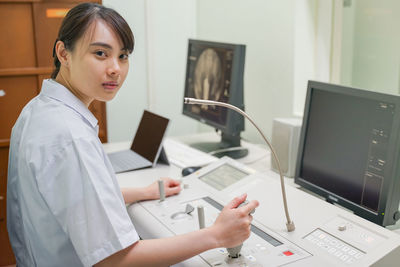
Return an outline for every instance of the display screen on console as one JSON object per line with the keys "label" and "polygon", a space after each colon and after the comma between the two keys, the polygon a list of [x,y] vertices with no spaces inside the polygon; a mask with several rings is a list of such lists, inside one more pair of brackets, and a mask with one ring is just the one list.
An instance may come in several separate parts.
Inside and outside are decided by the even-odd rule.
{"label": "display screen on console", "polygon": [[225,164],[209,172],[204,175],[199,177],[199,179],[214,188],[220,191],[249,175],[249,174],[232,166],[228,164]]}

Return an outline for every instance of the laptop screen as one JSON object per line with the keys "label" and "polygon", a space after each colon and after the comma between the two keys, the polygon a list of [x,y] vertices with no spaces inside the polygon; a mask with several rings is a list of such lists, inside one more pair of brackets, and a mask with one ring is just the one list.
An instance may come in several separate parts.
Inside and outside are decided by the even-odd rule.
{"label": "laptop screen", "polygon": [[132,144],[131,149],[153,163],[156,159],[160,150],[162,141],[169,121],[168,119],[145,110],[143,114]]}

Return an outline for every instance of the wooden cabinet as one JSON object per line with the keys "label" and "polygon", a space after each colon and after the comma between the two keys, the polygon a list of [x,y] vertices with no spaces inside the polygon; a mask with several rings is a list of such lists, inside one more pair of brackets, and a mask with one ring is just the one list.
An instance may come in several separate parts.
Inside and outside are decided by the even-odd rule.
{"label": "wooden cabinet", "polygon": [[39,91],[37,77],[36,75],[25,75],[23,76],[0,76],[0,90],[2,90],[2,95],[4,95],[0,97],[0,114],[2,114],[1,120],[0,135],[0,139],[8,140],[11,133],[11,129],[19,115],[19,114],[22,109],[29,101],[31,99],[37,95]]}
{"label": "wooden cabinet", "polygon": [[0,266],[7,265],[11,264],[15,262],[14,257],[9,241],[6,223],[6,192],[7,176],[7,172],[8,146],[4,143],[0,143]]}
{"label": "wooden cabinet", "polygon": [[[0,54],[0,266],[14,264],[15,260],[9,243],[6,225],[6,196],[9,141],[11,130],[22,109],[27,102],[39,93],[43,79],[49,78],[53,70],[52,49],[63,17],[70,8],[83,1],[73,0],[0,0]],[[107,142],[106,113],[105,102],[93,102],[90,108],[99,121],[99,136],[102,142]],[[101,3],[101,1],[93,0],[91,2]]]}

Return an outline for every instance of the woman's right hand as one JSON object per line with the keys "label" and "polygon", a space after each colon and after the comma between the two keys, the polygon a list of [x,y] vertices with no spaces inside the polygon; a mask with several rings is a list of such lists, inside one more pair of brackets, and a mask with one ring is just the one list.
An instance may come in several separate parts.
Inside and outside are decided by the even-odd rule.
{"label": "woman's right hand", "polygon": [[249,202],[247,205],[237,208],[240,204],[246,200],[247,194],[243,194],[243,195],[235,198],[226,205],[212,226],[210,227],[212,231],[217,243],[217,247],[234,247],[242,243],[250,236],[251,228],[251,222],[253,218],[250,214],[259,204],[259,202],[255,200]]}

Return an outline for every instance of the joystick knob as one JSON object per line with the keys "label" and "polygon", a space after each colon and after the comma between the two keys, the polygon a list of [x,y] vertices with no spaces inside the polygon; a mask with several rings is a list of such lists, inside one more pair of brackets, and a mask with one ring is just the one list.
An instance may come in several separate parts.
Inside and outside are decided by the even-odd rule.
{"label": "joystick knob", "polygon": [[241,244],[235,247],[231,248],[227,248],[228,253],[231,258],[238,258],[240,256],[240,252],[243,245],[243,243],[241,243]]}
{"label": "joystick knob", "polygon": [[[228,253],[231,258],[238,258],[240,256],[240,252],[243,245],[243,243],[241,243],[241,244],[235,247],[231,248],[227,248]],[[246,200],[242,202],[237,208],[247,205],[249,202]],[[249,213],[252,214],[255,212],[255,209],[254,209]]]}

